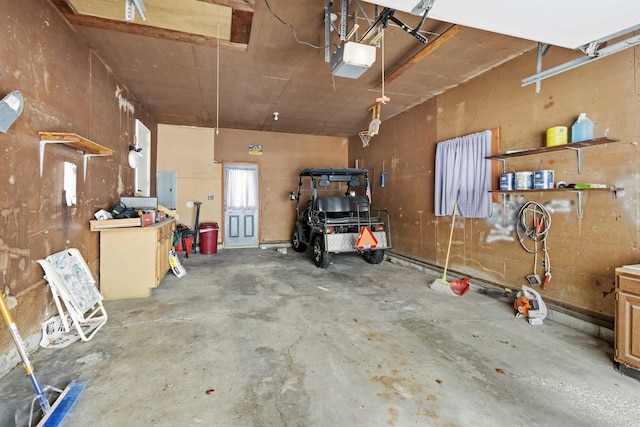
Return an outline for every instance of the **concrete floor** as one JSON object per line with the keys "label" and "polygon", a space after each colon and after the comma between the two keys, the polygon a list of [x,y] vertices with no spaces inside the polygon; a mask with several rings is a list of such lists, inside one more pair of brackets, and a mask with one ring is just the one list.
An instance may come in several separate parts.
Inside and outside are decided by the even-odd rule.
{"label": "concrete floor", "polygon": [[[438,273],[425,274],[387,261],[372,267],[356,254],[337,255],[328,270],[316,269],[308,254],[279,253],[274,249],[221,250],[217,255],[193,255],[182,261],[189,273],[180,280],[170,273],[149,298],[106,302],[110,320],[90,343],[77,342],[64,349],[41,349],[31,355],[42,382],[63,388],[70,380],[85,380],[89,383],[65,421],[65,426],[474,426],[631,426],[640,423],[640,382],[614,370],[610,344],[548,319],[543,326],[533,326],[513,316],[513,309],[508,303],[472,291],[460,298],[444,295],[427,288]],[[32,393],[29,382],[20,366],[0,380],[0,402],[12,401],[19,407],[22,424]]]}

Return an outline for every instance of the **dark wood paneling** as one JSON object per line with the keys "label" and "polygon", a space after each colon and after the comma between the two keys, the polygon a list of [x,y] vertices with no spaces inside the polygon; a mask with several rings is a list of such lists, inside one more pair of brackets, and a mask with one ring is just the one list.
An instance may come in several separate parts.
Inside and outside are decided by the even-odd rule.
{"label": "dark wood paneling", "polygon": [[[18,2],[1,2],[0,14],[12,24],[0,26],[0,35],[11,42],[0,44],[0,54],[3,59],[3,77],[0,81],[0,94],[19,89],[25,98],[24,112],[6,133],[0,136],[2,144],[0,179],[5,185],[0,197],[0,205],[3,219],[0,223],[0,267],[3,277],[3,291],[17,300],[15,316],[24,337],[39,332],[43,320],[54,313],[52,301],[43,279],[43,272],[36,261],[52,253],[71,247],[79,248],[95,277],[99,278],[98,235],[89,230],[89,220],[98,209],[110,209],[121,194],[133,194],[134,173],[127,163],[128,145],[133,142],[134,120],[139,116],[155,133],[156,121],[138,104],[135,98],[100,59],[84,42],[50,3],[37,0],[26,0]],[[42,178],[39,169],[39,131],[72,132],[92,140],[114,151],[113,156],[92,158],[88,162],[87,179],[83,179],[83,157],[76,150],[57,144],[48,145],[45,150]],[[77,164],[77,206],[67,207],[63,199],[63,164],[66,160]],[[134,106],[135,112],[120,108],[115,92],[119,87],[123,96]],[[3,335],[0,339],[0,354],[4,354],[12,346]]]}

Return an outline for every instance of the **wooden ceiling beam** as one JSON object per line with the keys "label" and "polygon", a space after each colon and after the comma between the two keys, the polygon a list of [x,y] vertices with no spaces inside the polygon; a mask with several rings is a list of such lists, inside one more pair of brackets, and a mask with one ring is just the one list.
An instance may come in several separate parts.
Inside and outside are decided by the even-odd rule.
{"label": "wooden ceiling beam", "polygon": [[[217,46],[218,39],[201,35],[182,32],[174,30],[158,28],[140,24],[133,22],[128,22],[95,17],[86,15],[72,14],[65,14],[66,19],[72,24],[92,27],[149,37],[158,38],[206,46]],[[220,47],[232,50],[245,52],[247,49],[247,44],[220,39]]]}
{"label": "wooden ceiling beam", "polygon": [[[416,54],[401,65],[386,77],[384,81],[386,86],[398,78],[412,67],[424,59],[465,28],[464,26],[458,25],[453,25],[433,41],[427,45]],[[382,81],[374,87],[379,90],[382,86]]]}
{"label": "wooden ceiling beam", "polygon": [[253,15],[253,12],[234,9],[232,11],[231,29],[230,42],[243,44],[247,45],[249,43],[251,31]]}
{"label": "wooden ceiling beam", "polygon": [[[154,27],[143,24],[81,14],[77,10],[69,0],[50,0],[71,24],[87,26],[145,36],[209,46],[217,46],[217,38],[170,29]],[[230,41],[221,39],[219,44],[222,48],[239,51],[246,51],[250,38],[255,0],[196,0],[206,3],[232,8]]]}
{"label": "wooden ceiling beam", "polygon": [[65,15],[70,14],[76,14],[77,10],[66,0],[50,0],[53,5],[57,7],[60,12]]}
{"label": "wooden ceiling beam", "polygon": [[[254,12],[256,0],[196,0],[202,2],[224,6],[227,6],[235,10],[250,12]],[[50,0],[56,7],[64,13],[78,13],[68,0]]]}
{"label": "wooden ceiling beam", "polygon": [[249,12],[254,12],[256,0],[197,0],[202,2],[224,6],[228,6],[234,10]]}

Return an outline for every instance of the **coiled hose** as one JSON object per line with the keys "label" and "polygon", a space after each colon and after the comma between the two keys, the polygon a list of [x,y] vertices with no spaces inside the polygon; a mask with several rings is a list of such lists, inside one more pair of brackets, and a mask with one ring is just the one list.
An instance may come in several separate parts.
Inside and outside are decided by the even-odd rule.
{"label": "coiled hose", "polygon": [[[543,289],[547,289],[547,285],[551,279],[551,266],[547,248],[547,239],[551,224],[551,217],[549,212],[541,203],[530,201],[524,204],[519,211],[516,225],[516,229],[521,246],[529,253],[534,254],[534,276],[536,275],[538,259],[538,253],[543,252],[544,254],[542,267],[545,273],[545,277],[543,283]],[[529,240],[533,242],[532,246],[526,244]]]}

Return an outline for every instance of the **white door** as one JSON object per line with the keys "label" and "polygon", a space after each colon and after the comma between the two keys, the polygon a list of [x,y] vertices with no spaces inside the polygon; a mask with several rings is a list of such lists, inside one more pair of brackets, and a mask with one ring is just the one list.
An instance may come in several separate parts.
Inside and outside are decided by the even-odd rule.
{"label": "white door", "polygon": [[229,164],[224,166],[224,247],[258,247],[258,209],[259,205],[258,186],[258,165],[247,165]]}
{"label": "white door", "polygon": [[140,120],[136,119],[135,135],[136,145],[136,149],[142,149],[140,152],[141,156],[138,161],[138,165],[135,174],[135,192],[136,192],[145,197],[150,197],[150,175],[151,167],[150,163],[151,155],[150,151],[151,145],[151,132]]}

